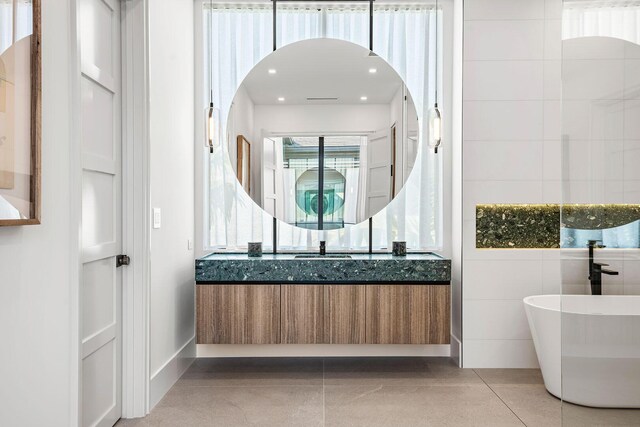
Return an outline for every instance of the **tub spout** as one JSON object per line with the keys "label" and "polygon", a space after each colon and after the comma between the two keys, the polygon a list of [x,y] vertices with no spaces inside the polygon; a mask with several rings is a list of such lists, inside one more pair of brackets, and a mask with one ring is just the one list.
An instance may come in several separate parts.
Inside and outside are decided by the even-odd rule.
{"label": "tub spout", "polygon": [[602,295],[602,274],[609,275],[619,275],[619,272],[603,268],[604,267],[609,265],[607,264],[594,262],[594,248],[604,248],[604,245],[598,244],[600,241],[593,240],[589,240],[588,244],[589,252],[589,277],[592,295]]}

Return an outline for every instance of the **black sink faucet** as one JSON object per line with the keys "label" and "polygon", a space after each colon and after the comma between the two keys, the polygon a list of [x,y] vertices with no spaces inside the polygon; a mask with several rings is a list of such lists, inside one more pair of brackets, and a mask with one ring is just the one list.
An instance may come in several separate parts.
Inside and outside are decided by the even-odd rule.
{"label": "black sink faucet", "polygon": [[598,263],[594,262],[594,250],[597,248],[604,248],[605,246],[601,244],[601,241],[597,240],[588,240],[589,256],[589,278],[591,286],[591,291],[592,295],[602,295],[602,274],[611,275],[616,275],[620,274],[616,271],[606,269],[602,268],[609,265],[608,264]]}
{"label": "black sink faucet", "polygon": [[320,241],[320,255],[326,255],[326,242],[324,241]]}

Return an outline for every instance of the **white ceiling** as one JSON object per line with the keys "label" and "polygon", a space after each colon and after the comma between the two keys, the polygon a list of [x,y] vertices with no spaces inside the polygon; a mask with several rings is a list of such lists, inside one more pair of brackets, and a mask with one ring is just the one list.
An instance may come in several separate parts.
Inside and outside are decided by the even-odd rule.
{"label": "white ceiling", "polygon": [[[381,58],[369,55],[369,49],[344,41],[331,39],[313,39],[287,45],[270,54],[253,69],[242,83],[255,104],[260,105],[281,105],[356,104],[388,104],[402,84],[402,80],[392,67]],[[338,101],[308,101],[307,97],[337,97]],[[376,68],[377,72],[373,74],[369,73],[369,68]],[[268,69],[275,69],[277,74],[269,74]],[[285,102],[277,101],[279,97],[285,97]],[[361,99],[362,95],[368,98],[365,103]]]}

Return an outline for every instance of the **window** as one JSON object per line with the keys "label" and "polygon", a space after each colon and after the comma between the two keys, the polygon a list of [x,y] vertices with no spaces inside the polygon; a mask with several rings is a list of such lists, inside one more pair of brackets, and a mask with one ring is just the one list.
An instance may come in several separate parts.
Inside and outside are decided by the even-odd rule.
{"label": "window", "polygon": [[[220,123],[224,136],[230,106],[236,90],[253,66],[272,51],[272,10],[269,6],[205,5],[203,12],[203,47],[204,81],[201,101],[208,103],[210,90],[213,90],[214,103],[220,110]],[[428,107],[434,104],[436,51],[442,56],[435,43],[436,19],[439,14],[430,6],[404,6],[395,4],[389,7],[377,5],[374,14],[374,51],[392,65],[404,80],[414,100],[422,128],[421,139],[426,133]],[[405,186],[388,207],[373,217],[373,249],[389,249],[393,240],[406,240],[409,250],[436,250],[442,247],[442,156],[433,154],[423,142],[413,171]],[[204,242],[208,250],[243,250],[249,241],[262,241],[265,249],[270,249],[272,240],[272,218],[252,201],[237,181],[228,157],[226,135],[221,150],[207,159],[206,211],[204,215]],[[320,7],[278,5],[277,47],[304,39],[326,37],[346,40],[368,47],[369,38],[368,7],[328,3]],[[340,230],[310,230],[279,222],[278,229],[278,250],[316,250],[319,240],[326,240],[330,250],[363,250],[368,248],[368,225],[366,221]],[[344,149],[334,151],[326,159],[343,178],[343,183],[336,174],[333,201],[334,211],[328,221],[343,221],[347,223],[357,217],[357,207],[352,208],[338,199],[348,191],[350,183],[356,178],[359,159],[355,145],[346,145]],[[311,158],[297,157],[302,154],[292,147],[282,153],[287,159],[287,167],[295,171],[312,166]],[[292,215],[302,215],[293,219],[293,223],[307,221],[302,213],[292,208]],[[295,135],[287,135],[282,141],[302,143]],[[209,86],[209,63],[213,63],[213,80]],[[305,193],[312,211],[313,191]],[[442,71],[439,70],[440,93],[442,93]],[[344,204],[342,209],[335,209],[336,202]],[[447,104],[440,96],[439,104]]]}

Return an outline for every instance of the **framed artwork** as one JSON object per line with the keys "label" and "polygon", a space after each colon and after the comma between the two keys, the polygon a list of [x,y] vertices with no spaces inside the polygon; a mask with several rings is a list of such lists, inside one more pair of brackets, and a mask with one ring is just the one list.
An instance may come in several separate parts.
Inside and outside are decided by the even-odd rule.
{"label": "framed artwork", "polygon": [[251,168],[251,143],[242,135],[237,135],[237,176],[244,190],[250,195],[251,184],[250,180]]}
{"label": "framed artwork", "polygon": [[10,2],[0,2],[0,22],[9,22],[11,27],[10,31],[0,31],[0,226],[33,225],[40,224],[41,177],[41,0],[22,0]]}

